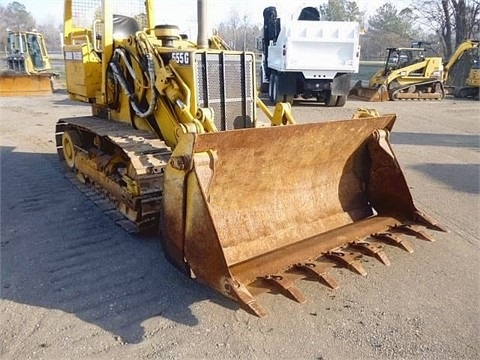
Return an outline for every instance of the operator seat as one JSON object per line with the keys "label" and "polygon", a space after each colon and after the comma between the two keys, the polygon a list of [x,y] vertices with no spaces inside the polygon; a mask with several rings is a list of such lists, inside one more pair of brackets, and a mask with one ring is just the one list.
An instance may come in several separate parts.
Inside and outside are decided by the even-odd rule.
{"label": "operator seat", "polygon": [[319,12],[316,8],[312,7],[306,7],[302,9],[298,19],[300,21],[318,21],[320,20],[320,16]]}
{"label": "operator seat", "polygon": [[135,34],[136,32],[140,31],[140,27],[138,23],[134,18],[117,14],[113,14],[113,38],[116,39],[126,38],[130,36]]}

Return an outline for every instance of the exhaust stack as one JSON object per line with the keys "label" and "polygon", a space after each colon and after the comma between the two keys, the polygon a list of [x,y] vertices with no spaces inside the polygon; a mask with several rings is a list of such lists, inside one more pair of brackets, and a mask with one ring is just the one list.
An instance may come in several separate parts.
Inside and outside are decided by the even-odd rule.
{"label": "exhaust stack", "polygon": [[204,0],[197,0],[197,19],[198,27],[197,44],[198,48],[203,49],[209,48],[208,47],[208,40],[206,34],[206,1]]}

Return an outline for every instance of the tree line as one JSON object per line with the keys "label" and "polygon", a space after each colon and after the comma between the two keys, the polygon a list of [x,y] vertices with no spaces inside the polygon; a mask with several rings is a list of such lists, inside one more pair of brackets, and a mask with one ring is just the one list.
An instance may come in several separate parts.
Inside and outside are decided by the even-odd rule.
{"label": "tree line", "polygon": [[0,52],[3,53],[7,45],[8,30],[15,31],[30,31],[34,30],[43,34],[49,52],[61,52],[61,43],[60,34],[63,30],[63,26],[59,26],[52,23],[44,24],[38,24],[33,16],[22,3],[14,1],[5,6],[0,6]]}
{"label": "tree line", "polygon": [[[361,60],[379,60],[383,58],[387,47],[411,46],[412,42],[420,41],[428,45],[429,49],[436,54],[448,59],[463,40],[470,39],[478,39],[480,32],[480,0],[411,0],[410,5],[399,10],[392,2],[387,2],[377,9],[373,15],[367,18],[365,13],[361,11],[355,1],[343,0],[331,0],[319,6],[321,20],[332,21],[356,21],[360,23],[363,30],[363,34],[360,39],[361,49]],[[5,6],[0,6],[0,50],[5,49],[7,38],[7,29],[14,30],[30,30],[35,29],[43,34],[50,52],[61,51],[60,34],[63,28],[54,24],[39,25],[24,5],[15,1]],[[257,51],[257,40],[262,36],[263,24],[253,24],[248,16],[239,14],[236,10],[232,9],[227,19],[218,25],[218,33],[232,49]]]}

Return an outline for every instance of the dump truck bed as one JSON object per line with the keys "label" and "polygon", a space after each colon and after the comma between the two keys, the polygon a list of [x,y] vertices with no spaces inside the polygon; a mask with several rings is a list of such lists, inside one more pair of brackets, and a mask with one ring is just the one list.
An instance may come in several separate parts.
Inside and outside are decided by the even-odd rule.
{"label": "dump truck bed", "polygon": [[276,42],[269,46],[268,64],[270,68],[280,71],[295,71],[303,72],[306,78],[312,78],[321,74],[330,74],[329,78],[333,78],[337,72],[346,73],[357,73],[359,66],[359,25],[355,22],[317,21],[289,21],[282,27]]}

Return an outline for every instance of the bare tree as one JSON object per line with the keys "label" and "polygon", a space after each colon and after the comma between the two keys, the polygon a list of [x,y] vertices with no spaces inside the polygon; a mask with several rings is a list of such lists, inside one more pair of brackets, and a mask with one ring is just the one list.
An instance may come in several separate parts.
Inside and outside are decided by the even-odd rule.
{"label": "bare tree", "polygon": [[61,52],[61,45],[62,43],[61,38],[62,26],[56,25],[52,18],[52,21],[49,21],[42,25],[39,25],[37,29],[39,32],[43,34],[46,44],[49,53],[56,53]]}
{"label": "bare tree", "polygon": [[438,41],[441,45],[443,54],[448,59],[457,47],[466,39],[478,39],[480,34],[480,0],[413,0],[411,5],[418,20],[421,25],[438,35]]}
{"label": "bare tree", "polygon": [[219,24],[218,29],[218,34],[232,49],[254,51],[256,44],[256,39],[261,35],[261,26],[251,24],[248,16],[244,15],[241,18],[236,9],[231,9],[229,16],[226,21]]}

